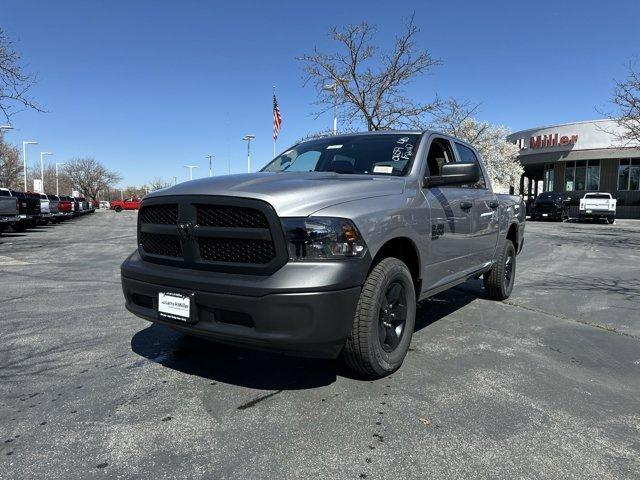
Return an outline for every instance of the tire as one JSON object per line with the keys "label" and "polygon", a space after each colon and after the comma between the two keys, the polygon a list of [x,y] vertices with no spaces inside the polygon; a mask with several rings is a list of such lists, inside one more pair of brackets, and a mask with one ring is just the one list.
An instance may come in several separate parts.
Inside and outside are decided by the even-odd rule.
{"label": "tire", "polygon": [[606,220],[608,224],[614,224],[615,220],[615,217],[611,218],[607,218]]}
{"label": "tire", "polygon": [[492,269],[484,274],[484,286],[486,294],[490,299],[501,301],[507,299],[510,295],[512,291],[516,272],[516,253],[515,248],[511,240],[505,240],[502,248]]}
{"label": "tire", "polygon": [[17,233],[21,233],[25,231],[26,230],[26,226],[23,222],[19,222],[21,223],[13,224],[12,227],[13,231]]}
{"label": "tire", "polygon": [[114,207],[115,212],[119,212],[118,213],[122,211],[123,210],[121,206],[118,206]]}
{"label": "tire", "polygon": [[370,378],[381,378],[395,371],[401,366],[408,350],[415,325],[416,305],[416,295],[413,279],[405,263],[396,258],[386,258],[376,265],[369,274],[363,286],[357,306],[351,332],[346,342],[342,355],[349,368]]}

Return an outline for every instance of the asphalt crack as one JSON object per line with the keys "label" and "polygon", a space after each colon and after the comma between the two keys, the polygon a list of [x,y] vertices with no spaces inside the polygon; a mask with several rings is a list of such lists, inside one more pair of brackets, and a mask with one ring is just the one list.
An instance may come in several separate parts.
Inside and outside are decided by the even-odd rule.
{"label": "asphalt crack", "polygon": [[604,325],[594,322],[572,318],[567,316],[546,311],[538,308],[527,306],[510,301],[502,301],[502,303],[513,307],[520,308],[537,313],[539,313],[565,321],[576,323],[619,335],[635,339],[640,341],[640,337],[636,335],[620,331],[614,327]]}

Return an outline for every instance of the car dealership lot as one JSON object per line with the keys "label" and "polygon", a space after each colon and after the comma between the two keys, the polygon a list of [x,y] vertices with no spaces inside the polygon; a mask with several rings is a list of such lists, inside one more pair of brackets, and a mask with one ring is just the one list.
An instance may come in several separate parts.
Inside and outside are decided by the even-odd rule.
{"label": "car dealership lot", "polygon": [[188,337],[136,318],[124,310],[118,264],[135,248],[135,212],[104,211],[59,226],[0,236],[0,478],[371,478],[638,478],[640,468],[640,221],[617,220],[616,225],[528,222],[513,297],[501,304],[483,299],[480,281],[470,282],[421,304],[411,350],[402,368],[390,377],[373,382],[355,378],[337,362],[298,359],[231,348]]}

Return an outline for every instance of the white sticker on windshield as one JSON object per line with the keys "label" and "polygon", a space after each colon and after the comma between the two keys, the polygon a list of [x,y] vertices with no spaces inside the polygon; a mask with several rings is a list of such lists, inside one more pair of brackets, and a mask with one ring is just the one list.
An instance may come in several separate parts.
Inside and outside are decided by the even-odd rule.
{"label": "white sticker on windshield", "polygon": [[382,173],[391,174],[393,171],[393,167],[389,166],[379,165],[375,165],[373,169],[374,174],[375,173]]}
{"label": "white sticker on windshield", "polygon": [[338,149],[342,148],[343,145],[330,145],[325,148],[327,149]]}

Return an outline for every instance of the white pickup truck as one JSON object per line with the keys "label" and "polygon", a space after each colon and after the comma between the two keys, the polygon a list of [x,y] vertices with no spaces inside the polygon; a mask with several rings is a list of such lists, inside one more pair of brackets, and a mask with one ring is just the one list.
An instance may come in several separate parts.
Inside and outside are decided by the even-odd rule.
{"label": "white pickup truck", "polygon": [[586,193],[579,203],[579,213],[578,217],[581,221],[585,219],[605,219],[609,224],[613,224],[615,220],[617,199],[612,198],[611,193],[601,193]]}

